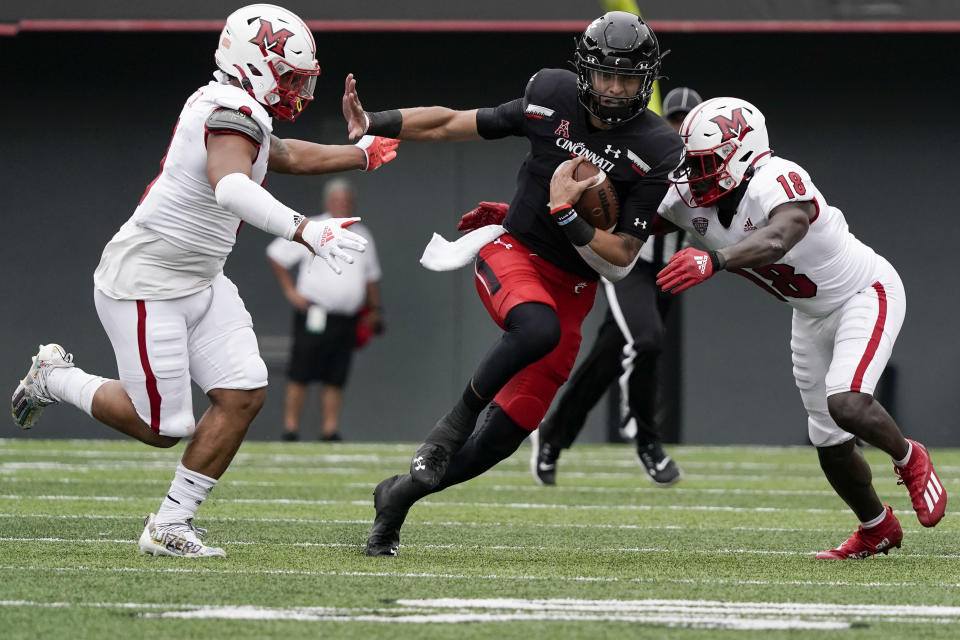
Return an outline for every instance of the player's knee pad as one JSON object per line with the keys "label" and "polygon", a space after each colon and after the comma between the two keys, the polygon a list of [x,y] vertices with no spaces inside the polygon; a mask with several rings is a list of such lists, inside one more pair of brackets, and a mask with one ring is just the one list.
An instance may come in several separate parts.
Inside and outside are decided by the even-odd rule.
{"label": "player's knee pad", "polygon": [[191,438],[196,430],[196,422],[192,411],[185,410],[162,414],[158,430],[159,435],[168,436],[178,438]]}
{"label": "player's knee pad", "polygon": [[249,383],[251,389],[259,389],[267,385],[268,377],[267,367],[265,363],[258,353],[254,353],[247,356],[244,360],[242,370],[244,376]]}
{"label": "player's knee pad", "polygon": [[853,438],[853,435],[843,430],[837,425],[826,411],[810,411],[808,408],[808,435],[811,442],[815,447],[831,447],[842,443]]}
{"label": "player's knee pad", "polygon": [[499,401],[504,412],[515,424],[528,431],[533,431],[540,423],[548,410],[552,395],[548,399],[540,396],[527,394],[517,394],[503,401]]}
{"label": "player's knee pad", "polygon": [[512,348],[526,355],[526,360],[530,362],[536,361],[550,353],[559,344],[561,337],[561,326],[556,310],[546,304],[531,302],[515,306],[507,315],[505,324],[508,332],[504,338],[512,340]]}

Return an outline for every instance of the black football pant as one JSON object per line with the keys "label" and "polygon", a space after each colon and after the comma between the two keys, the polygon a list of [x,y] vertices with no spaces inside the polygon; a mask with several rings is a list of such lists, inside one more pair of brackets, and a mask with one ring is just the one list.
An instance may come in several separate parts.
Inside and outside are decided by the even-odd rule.
{"label": "black football pant", "polygon": [[[651,263],[639,261],[627,277],[613,285],[606,284],[609,308],[590,352],[575,370],[561,392],[556,405],[539,427],[541,441],[559,448],[569,448],[584,426],[587,415],[613,383],[621,376],[629,373],[621,387],[626,386],[627,410],[637,423],[637,447],[662,439],[656,421],[658,390],[658,364],[664,341],[666,316],[671,302],[669,295],[661,293],[656,285],[656,269]],[[626,328],[634,344],[625,354],[626,338],[618,323],[618,318]],[[633,351],[632,372],[624,372],[624,359]]]}

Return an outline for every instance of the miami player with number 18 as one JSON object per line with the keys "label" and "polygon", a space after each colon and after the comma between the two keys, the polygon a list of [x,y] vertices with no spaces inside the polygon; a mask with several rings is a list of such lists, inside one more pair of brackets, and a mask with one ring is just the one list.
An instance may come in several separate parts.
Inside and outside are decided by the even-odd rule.
{"label": "miami player with number 18", "polygon": [[889,357],[905,316],[906,299],[902,281],[891,264],[851,234],[841,210],[830,206],[801,166],[771,153],[764,115],[753,105],[737,98],[717,98],[704,102],[689,113],[679,131],[687,152],[680,178],[659,207],[658,228],[681,227],[694,235],[708,250],[686,249],[677,253],[658,275],[657,284],[675,294],[702,282],[721,269],[738,273],[793,307],[791,344],[794,376],[808,415],[808,433],[829,483],[862,522],[856,532],[838,548],[818,553],[817,559],[861,559],[900,546],[904,533],[890,506],[882,505],[873,487],[871,468],[855,443],[857,437],[890,455],[900,484],[905,484],[921,525],[934,527],[944,516],[947,497],[925,447],[904,437],[894,420],[872,395]]}

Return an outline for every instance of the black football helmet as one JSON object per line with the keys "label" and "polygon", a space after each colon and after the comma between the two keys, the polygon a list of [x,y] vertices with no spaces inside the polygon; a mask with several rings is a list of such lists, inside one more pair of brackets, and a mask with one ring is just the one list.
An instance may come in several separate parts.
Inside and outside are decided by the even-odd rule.
{"label": "black football helmet", "polygon": [[[608,125],[619,125],[637,116],[646,108],[652,94],[654,82],[659,76],[661,56],[657,39],[654,33],[642,19],[630,12],[614,11],[605,14],[591,23],[577,40],[573,63],[578,76],[577,82],[579,101],[593,115]],[[637,82],[630,79],[639,79],[639,86],[633,95],[619,96],[606,94],[596,87],[597,77],[618,75],[632,87]]]}

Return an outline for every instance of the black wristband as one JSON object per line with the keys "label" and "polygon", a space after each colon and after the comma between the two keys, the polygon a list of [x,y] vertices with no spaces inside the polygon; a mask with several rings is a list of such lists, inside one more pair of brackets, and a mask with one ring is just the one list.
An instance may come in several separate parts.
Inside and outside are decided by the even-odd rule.
{"label": "black wristband", "polygon": [[717,250],[713,250],[707,252],[710,258],[712,266],[714,273],[724,269],[725,264],[722,260]]}
{"label": "black wristband", "polygon": [[365,134],[376,136],[380,136],[388,138],[398,138],[402,127],[402,113],[397,109],[378,112],[366,112],[370,124]]}
{"label": "black wristband", "polygon": [[595,237],[596,229],[577,214],[573,208],[568,205],[563,207],[551,210],[551,215],[564,232],[568,239],[573,245],[578,247],[587,245]]}

